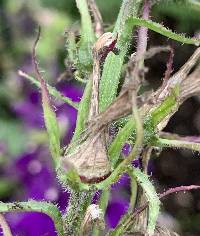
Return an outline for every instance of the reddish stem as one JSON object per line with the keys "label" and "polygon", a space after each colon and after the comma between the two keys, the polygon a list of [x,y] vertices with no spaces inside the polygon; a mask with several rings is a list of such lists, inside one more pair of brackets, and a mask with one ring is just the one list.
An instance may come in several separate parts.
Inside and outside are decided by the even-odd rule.
{"label": "reddish stem", "polygon": [[[188,191],[193,190],[200,189],[200,186],[198,185],[191,185],[189,186],[181,186],[173,188],[171,188],[164,192],[160,194],[159,193],[159,198],[160,200],[169,195],[176,192],[184,191]],[[146,202],[145,204],[140,207],[136,209],[135,210],[133,213],[132,218],[136,217],[135,216],[139,214],[148,207],[149,202]]]}
{"label": "reddish stem", "polygon": [[39,41],[41,32],[41,28],[39,26],[38,31],[37,37],[36,39],[33,46],[32,55],[32,60],[34,67],[36,75],[37,80],[41,83],[42,95],[43,102],[46,102],[50,107],[50,100],[48,92],[47,86],[41,75],[41,73],[40,73],[38,64],[36,54],[36,48]]}
{"label": "reddish stem", "polygon": [[161,199],[165,197],[170,194],[177,192],[183,191],[187,191],[195,189],[200,189],[200,186],[198,185],[192,185],[188,186],[181,186],[173,188],[171,188],[159,195],[160,200]]}
{"label": "reddish stem", "polygon": [[169,60],[168,58],[167,66],[164,77],[164,81],[168,80],[169,79],[171,74],[173,70],[172,67],[173,65],[174,51],[171,47],[170,51]]}
{"label": "reddish stem", "polygon": [[[138,33],[137,50],[136,54],[138,58],[139,57],[142,56],[146,52],[148,36],[148,28],[144,27],[139,27]],[[150,8],[149,1],[147,0],[145,0],[143,11],[143,13],[142,18],[146,20],[150,19],[149,18]]]}

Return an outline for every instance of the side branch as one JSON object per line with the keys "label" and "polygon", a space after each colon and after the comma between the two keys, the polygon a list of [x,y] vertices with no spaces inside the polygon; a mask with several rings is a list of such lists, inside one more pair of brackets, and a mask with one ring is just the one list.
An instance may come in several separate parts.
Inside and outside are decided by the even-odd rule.
{"label": "side branch", "polygon": [[149,28],[149,29],[158,33],[169,38],[177,41],[183,43],[188,44],[192,44],[198,46],[200,45],[200,39],[196,38],[191,38],[187,37],[182,34],[179,34],[175,33],[161,25],[161,24],[153,22],[154,21],[148,20],[147,20],[135,17],[131,17],[127,20],[127,24],[131,27],[135,25],[139,26],[143,26]]}
{"label": "side branch", "polygon": [[[72,101],[70,98],[66,97],[63,95],[53,87],[48,84],[47,83],[47,88],[49,92],[49,94],[50,94],[57,99],[59,99],[75,108],[76,109],[78,109],[78,103]],[[32,83],[39,88],[41,88],[41,86],[40,82],[33,77],[24,72],[20,70],[18,70],[19,77],[20,76],[26,79],[27,79]]]}

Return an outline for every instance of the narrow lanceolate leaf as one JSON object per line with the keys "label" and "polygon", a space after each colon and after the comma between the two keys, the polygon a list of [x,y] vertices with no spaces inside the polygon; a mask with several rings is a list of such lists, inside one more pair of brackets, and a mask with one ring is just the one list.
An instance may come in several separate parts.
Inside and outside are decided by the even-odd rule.
{"label": "narrow lanceolate leaf", "polygon": [[42,86],[42,103],[44,115],[45,125],[46,126],[49,138],[50,150],[53,158],[55,162],[55,164],[57,163],[58,159],[60,156],[60,138],[59,129],[56,117],[56,115],[51,106],[46,87],[44,82],[44,84],[40,86]]}
{"label": "narrow lanceolate leaf", "polygon": [[132,167],[128,167],[128,173],[130,177],[136,180],[138,184],[140,184],[146,196],[148,203],[143,206],[141,206],[141,211],[139,207],[135,212],[130,211],[125,215],[124,215],[115,229],[108,234],[110,236],[119,236],[124,235],[127,231],[131,223],[132,224],[133,224],[135,216],[141,212],[148,206],[149,206],[149,211],[148,220],[147,231],[145,235],[151,236],[154,235],[154,231],[156,226],[157,218],[159,213],[160,205],[160,201],[158,196],[153,185],[146,174],[144,173],[139,169],[132,169]]}
{"label": "narrow lanceolate leaf", "polygon": [[132,16],[137,16],[140,5],[143,2],[140,0],[124,0],[122,4],[114,30],[113,34],[118,34],[118,39],[117,46],[116,46],[120,51],[119,55],[115,55],[114,53],[110,53],[106,59],[104,66],[100,84],[100,90],[99,88],[100,94],[100,111],[102,111],[106,109],[108,105],[110,105],[116,96],[121,72],[124,59],[128,49],[128,47],[132,38],[132,27],[127,26],[125,23],[128,18]]}
{"label": "narrow lanceolate leaf", "polygon": [[6,203],[0,202],[0,213],[17,212],[39,212],[47,215],[53,220],[58,236],[64,236],[64,229],[62,220],[62,216],[60,212],[57,207],[53,204],[52,203],[42,202],[31,200],[27,201],[29,202],[20,202]]}
{"label": "narrow lanceolate leaf", "polygon": [[45,126],[46,126],[49,138],[50,150],[55,163],[56,165],[58,161],[58,159],[60,156],[60,137],[58,125],[55,112],[54,111],[51,105],[48,91],[47,86],[41,75],[39,71],[38,64],[36,58],[36,47],[39,40],[40,34],[40,28],[38,34],[38,35],[33,48],[32,58],[37,78],[41,85],[42,99],[42,105],[44,114]]}
{"label": "narrow lanceolate leaf", "polygon": [[132,17],[127,20],[127,24],[130,26],[135,26],[135,25],[139,26],[143,26],[149,28],[149,29],[158,33],[169,38],[185,44],[192,44],[198,46],[200,45],[200,39],[196,38],[191,38],[187,37],[182,34],[179,34],[175,33],[161,25],[161,24],[153,22],[153,21],[135,17]]}
{"label": "narrow lanceolate leaf", "polygon": [[133,175],[137,180],[139,184],[140,184],[144,191],[146,196],[149,203],[149,212],[148,219],[147,232],[149,236],[152,236],[154,233],[159,212],[160,206],[160,201],[153,184],[151,182],[148,177],[148,175],[144,174],[141,170],[137,169],[134,169],[131,173],[129,170],[129,174]]}

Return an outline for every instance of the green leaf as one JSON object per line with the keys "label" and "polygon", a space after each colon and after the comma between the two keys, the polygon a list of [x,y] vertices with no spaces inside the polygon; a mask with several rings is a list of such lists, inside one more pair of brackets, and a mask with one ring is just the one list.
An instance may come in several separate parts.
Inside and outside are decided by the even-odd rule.
{"label": "green leaf", "polygon": [[154,186],[149,179],[149,177],[139,169],[134,169],[131,173],[131,169],[129,172],[129,174],[133,176],[138,180],[136,181],[140,184],[144,191],[146,196],[149,203],[149,212],[148,219],[147,232],[149,236],[152,236],[154,233],[155,228],[159,212],[160,206],[160,201],[155,189]]}
{"label": "green leaf", "polygon": [[[147,230],[148,236],[152,236],[154,233],[155,228],[157,219],[159,213],[160,205],[160,201],[158,196],[153,185],[146,174],[145,174],[139,169],[128,167],[128,172],[129,176],[139,184],[140,184],[147,198],[149,205],[149,210],[148,221]],[[128,228],[130,226],[130,222],[133,223],[133,217],[132,219],[134,212],[130,210],[128,213],[124,215],[115,229],[108,234],[110,236],[119,236],[124,235],[125,232],[127,232],[127,226]]]}
{"label": "green leaf", "polygon": [[198,46],[200,45],[200,39],[196,38],[191,38],[187,37],[182,34],[179,34],[175,33],[161,25],[161,24],[153,22],[153,21],[135,17],[132,17],[128,19],[126,24],[130,25],[131,26],[135,26],[135,25],[139,26],[143,26],[164,36],[179,42],[187,44],[192,44]]}
{"label": "green leaf", "polygon": [[78,8],[81,15],[81,39],[79,43],[79,48],[78,52],[79,62],[80,69],[86,70],[86,71],[90,70],[91,67],[93,62],[92,61],[92,45],[94,44],[95,40],[95,36],[92,25],[91,16],[90,16],[88,7],[87,2],[86,0],[76,0],[76,3]]}
{"label": "green leaf", "polygon": [[94,42],[95,40],[95,35],[93,30],[91,18],[88,7],[87,0],[76,0],[76,3],[80,13],[81,17],[81,38],[86,42]]}
{"label": "green leaf", "polygon": [[47,88],[45,85],[45,84],[44,80],[41,84],[42,98],[42,103],[44,115],[45,124],[48,134],[49,138],[50,150],[55,163],[57,166],[58,160],[60,157],[60,136],[59,129],[56,117],[56,115],[51,106]]}
{"label": "green leaf", "polygon": [[35,42],[34,43],[32,54],[32,59],[35,71],[37,78],[41,85],[42,100],[42,104],[45,124],[49,138],[50,149],[54,162],[57,167],[58,163],[59,165],[58,160],[60,157],[60,137],[58,125],[55,112],[51,106],[51,104],[47,86],[46,82],[43,79],[40,72],[36,57],[36,48],[40,38],[40,28],[39,26],[38,34]]}
{"label": "green leaf", "polygon": [[104,66],[100,84],[99,92],[100,96],[100,111],[104,111],[108,105],[110,105],[116,96],[120,77],[124,60],[124,58],[127,53],[128,48],[132,38],[132,30],[134,30],[130,26],[125,24],[127,19],[132,16],[137,16],[140,5],[142,1],[138,0],[124,0],[121,7],[115,27],[113,33],[119,35],[118,41],[116,46],[120,51],[119,55],[115,55],[111,52],[107,57]]}
{"label": "green leaf", "polygon": [[75,63],[73,64],[77,64],[77,49],[75,35],[73,32],[69,32],[67,35],[66,47],[67,49],[69,61]]}
{"label": "green leaf", "polygon": [[108,150],[109,157],[111,161],[113,167],[114,166],[115,166],[118,160],[122,149],[124,144],[128,139],[135,129],[136,128],[135,125],[134,120],[132,117],[123,128],[119,130],[118,134],[117,135],[114,140],[110,146]]}
{"label": "green leaf", "polygon": [[20,202],[6,203],[0,202],[0,211],[1,213],[16,212],[38,212],[43,213],[49,216],[53,221],[55,225],[56,230],[58,234],[58,236],[64,236],[64,229],[62,220],[62,216],[60,212],[57,207],[53,204],[52,203],[42,202],[31,200],[27,201],[29,202]]}

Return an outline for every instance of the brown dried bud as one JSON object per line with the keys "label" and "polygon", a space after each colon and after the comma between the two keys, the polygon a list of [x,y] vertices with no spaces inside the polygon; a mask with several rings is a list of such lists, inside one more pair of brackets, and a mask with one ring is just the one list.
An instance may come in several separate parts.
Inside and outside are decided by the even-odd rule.
{"label": "brown dried bud", "polygon": [[66,171],[72,169],[76,170],[76,171],[80,177],[83,182],[92,183],[99,182],[106,178],[111,172],[111,167],[109,161],[107,157],[107,151],[105,145],[105,140],[102,135],[103,134],[99,133],[92,137],[89,137],[86,141],[79,146],[71,153],[64,157],[62,161],[62,168]]}
{"label": "brown dried bud", "polygon": [[114,34],[110,32],[106,32],[108,33],[105,33],[98,39],[94,45],[93,50],[93,54],[95,58],[102,61],[106,57],[109,52],[114,50],[117,40],[117,36],[114,36]]}
{"label": "brown dried bud", "polygon": [[[99,131],[94,134],[94,132],[79,146],[65,156],[62,161],[62,168],[65,170],[74,169],[78,174],[83,182],[91,183],[98,182],[106,178],[111,172],[111,166],[107,156],[107,152],[106,147],[104,130],[103,132],[99,130]],[[94,45],[93,50],[94,62],[92,80],[93,80],[92,89],[91,101],[89,114],[88,119],[90,120],[94,118],[99,112],[99,92],[100,70],[100,64],[105,58],[109,52],[113,50],[115,46],[117,38],[111,33],[105,33],[100,37]]]}
{"label": "brown dried bud", "polygon": [[83,235],[87,235],[92,229],[93,226],[96,225],[98,229],[103,230],[105,228],[105,224],[102,211],[99,207],[99,206],[95,204],[90,204],[92,205],[89,205],[86,211],[83,221],[81,225],[81,231]]}

